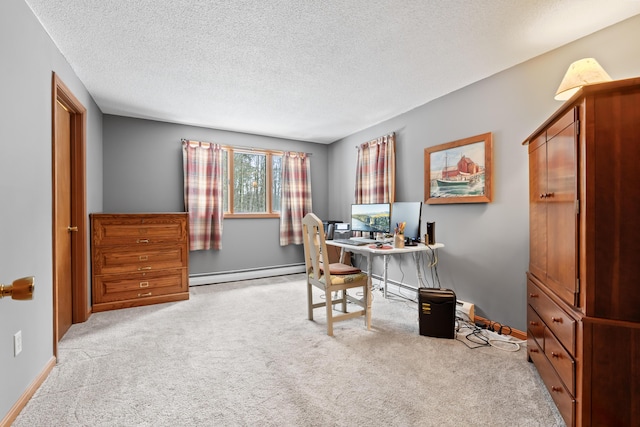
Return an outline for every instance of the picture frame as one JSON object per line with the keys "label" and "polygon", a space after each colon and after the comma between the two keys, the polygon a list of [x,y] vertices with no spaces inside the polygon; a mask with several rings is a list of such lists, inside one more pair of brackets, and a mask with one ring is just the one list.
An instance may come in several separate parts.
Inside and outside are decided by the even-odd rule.
{"label": "picture frame", "polygon": [[490,132],[426,148],[424,152],[424,199],[427,204],[482,203],[488,203],[492,201],[493,188],[492,167],[492,156],[493,136]]}

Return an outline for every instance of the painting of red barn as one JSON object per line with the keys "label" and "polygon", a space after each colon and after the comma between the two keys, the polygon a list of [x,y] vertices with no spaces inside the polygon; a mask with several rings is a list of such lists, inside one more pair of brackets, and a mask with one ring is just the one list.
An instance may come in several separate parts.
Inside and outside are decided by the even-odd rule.
{"label": "painting of red barn", "polygon": [[487,203],[492,201],[492,132],[430,147],[424,150],[424,192],[425,202],[431,204],[460,203]]}

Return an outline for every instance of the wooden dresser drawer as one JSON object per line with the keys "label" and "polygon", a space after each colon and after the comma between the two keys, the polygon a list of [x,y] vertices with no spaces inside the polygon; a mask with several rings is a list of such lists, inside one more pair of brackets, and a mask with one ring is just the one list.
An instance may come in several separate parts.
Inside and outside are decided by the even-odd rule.
{"label": "wooden dresser drawer", "polygon": [[95,218],[93,224],[93,237],[95,246],[116,245],[129,245],[172,242],[179,242],[184,240],[187,232],[185,223],[179,216],[173,215],[151,216],[153,215],[139,215],[133,214],[128,218],[124,219],[118,215]]}
{"label": "wooden dresser drawer", "polygon": [[537,369],[547,389],[555,403],[567,426],[574,426],[573,422],[575,414],[575,407],[576,401],[566,388],[561,380],[544,354],[542,350],[533,339],[529,339],[527,344],[530,357]]}
{"label": "wooden dresser drawer", "polygon": [[575,362],[573,358],[556,339],[549,329],[545,329],[544,340],[544,346],[543,351],[568,390],[573,395],[575,395]]}
{"label": "wooden dresser drawer", "polygon": [[576,329],[576,321],[570,316],[538,287],[531,280],[527,280],[527,299],[528,303],[535,311],[548,328],[552,330],[554,334],[566,349],[573,355],[575,355]]}
{"label": "wooden dresser drawer", "polygon": [[114,247],[96,247],[93,255],[94,259],[93,267],[96,274],[121,273],[128,272],[151,271],[161,269],[182,267],[187,264],[188,252],[186,247],[177,245],[167,246],[154,245],[139,249],[136,247],[132,250],[116,246]]}
{"label": "wooden dresser drawer", "polygon": [[129,299],[145,298],[149,297],[181,292],[187,292],[187,271],[183,268],[146,273],[122,274],[115,274],[95,276],[94,291],[97,291],[96,302],[100,303],[117,301]]}
{"label": "wooden dresser drawer", "polygon": [[531,306],[527,306],[527,323],[528,327],[529,335],[536,339],[539,346],[544,350],[544,337],[545,325]]}

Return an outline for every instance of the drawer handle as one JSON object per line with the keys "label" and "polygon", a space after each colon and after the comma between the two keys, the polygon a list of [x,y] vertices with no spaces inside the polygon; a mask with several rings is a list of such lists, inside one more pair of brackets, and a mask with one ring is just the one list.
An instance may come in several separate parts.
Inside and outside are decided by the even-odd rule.
{"label": "drawer handle", "polygon": [[552,357],[555,358],[560,358],[561,356],[561,355],[552,351],[551,354]]}
{"label": "drawer handle", "polygon": [[534,293],[530,293],[529,296],[531,298],[538,298],[539,296],[539,295]]}
{"label": "drawer handle", "polygon": [[148,256],[146,255],[140,255],[139,257],[139,261],[144,261],[148,260]]}
{"label": "drawer handle", "polygon": [[558,323],[562,323],[563,322],[562,318],[554,317],[551,318],[552,322]]}
{"label": "drawer handle", "polygon": [[138,239],[137,238],[136,243],[149,243],[149,239]]}
{"label": "drawer handle", "polygon": [[146,292],[148,293],[140,294],[139,292],[138,297],[144,297],[151,296],[152,294],[152,292]]}
{"label": "drawer handle", "polygon": [[562,388],[557,386],[552,386],[551,389],[552,392],[562,392]]}
{"label": "drawer handle", "polygon": [[531,351],[529,352],[534,353],[538,353],[539,351],[538,349],[534,348],[529,350]]}
{"label": "drawer handle", "polygon": [[140,267],[139,266],[138,271],[147,270],[151,270],[152,268],[151,266],[148,266],[144,267]]}
{"label": "drawer handle", "polygon": [[539,324],[539,323],[535,321],[531,321],[530,324],[532,326],[538,326]]}
{"label": "drawer handle", "polygon": [[140,288],[145,288],[149,286],[149,282],[147,281],[143,282],[140,282],[139,285]]}

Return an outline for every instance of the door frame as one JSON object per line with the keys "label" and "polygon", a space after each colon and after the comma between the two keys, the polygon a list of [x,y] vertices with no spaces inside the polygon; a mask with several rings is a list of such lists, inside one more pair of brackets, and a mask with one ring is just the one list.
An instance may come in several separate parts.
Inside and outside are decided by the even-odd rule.
{"label": "door frame", "polygon": [[[72,323],[80,323],[86,321],[91,313],[88,301],[87,263],[88,257],[86,199],[86,109],[54,72],[52,76],[52,226],[53,245],[52,249],[53,273],[53,354],[57,359],[58,329],[58,308],[57,293],[58,287],[56,270],[56,235],[55,230],[60,226],[77,225],[78,231],[71,234],[72,316]],[[56,102],[60,102],[71,114],[70,142],[71,146],[71,218],[72,224],[57,224],[56,214],[59,203],[56,196],[57,184],[55,177],[57,169],[56,161],[54,156],[56,144]]]}

